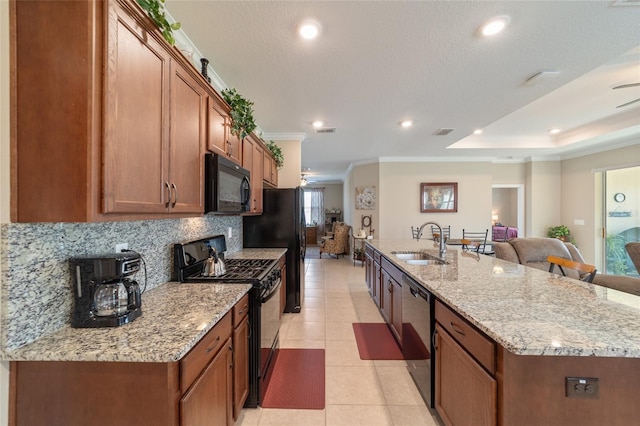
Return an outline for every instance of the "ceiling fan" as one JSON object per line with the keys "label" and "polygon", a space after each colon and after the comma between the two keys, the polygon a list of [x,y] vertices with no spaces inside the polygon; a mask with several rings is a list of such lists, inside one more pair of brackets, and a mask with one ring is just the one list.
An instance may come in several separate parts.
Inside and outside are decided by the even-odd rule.
{"label": "ceiling fan", "polygon": [[[640,83],[631,83],[629,84],[625,84],[613,87],[612,90],[619,89],[633,87],[640,86]],[[634,100],[617,106],[616,108],[621,108],[640,101],[640,98],[638,98]]]}

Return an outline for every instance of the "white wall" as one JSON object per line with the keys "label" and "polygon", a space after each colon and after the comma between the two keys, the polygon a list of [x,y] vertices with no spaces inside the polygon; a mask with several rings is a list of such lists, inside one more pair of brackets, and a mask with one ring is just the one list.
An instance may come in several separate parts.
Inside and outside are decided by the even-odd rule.
{"label": "white wall", "polygon": [[[345,210],[349,209],[350,215],[345,217],[345,222],[352,226],[352,232],[356,232],[360,229],[363,216],[372,216],[371,228],[374,232],[374,237],[381,238],[380,231],[381,218],[383,205],[380,203],[382,190],[380,183],[380,165],[377,163],[370,163],[357,166],[352,168],[351,172],[352,178],[350,186],[345,185]],[[371,210],[357,209],[355,204],[356,190],[357,187],[375,187],[376,195],[375,208]]]}
{"label": "white wall", "polygon": [[[7,0],[1,0],[0,5],[0,223],[8,223],[10,219],[10,124],[9,72],[9,9]],[[8,362],[0,362],[0,425],[8,425],[8,389],[9,379]],[[0,289],[5,287],[2,282],[4,274],[0,270]],[[0,300],[4,300],[3,295],[0,293]],[[4,304],[0,302],[0,311]],[[4,267],[1,261],[0,268]]]}
{"label": "white wall", "polygon": [[297,140],[279,140],[274,142],[281,148],[284,158],[283,167],[278,170],[278,188],[294,188],[300,186],[301,172],[301,141]]}
{"label": "white wall", "polygon": [[[331,210],[335,209],[343,211],[343,183],[337,184],[325,184],[320,186],[324,188],[324,204],[325,210]],[[314,187],[313,185],[309,185],[309,187]]]}
{"label": "white wall", "polygon": [[[411,226],[419,226],[427,221],[434,221],[443,226],[451,226],[451,238],[461,238],[463,228],[470,230],[483,230],[491,228],[492,188],[492,164],[480,162],[474,163],[417,163],[380,163],[380,238],[411,238]],[[458,182],[458,213],[420,213],[420,183]]]}
{"label": "white wall", "polygon": [[548,228],[562,224],[561,210],[562,204],[562,199],[561,166],[560,162],[543,161],[527,163],[525,167],[526,179],[526,226],[526,237],[546,237]]}

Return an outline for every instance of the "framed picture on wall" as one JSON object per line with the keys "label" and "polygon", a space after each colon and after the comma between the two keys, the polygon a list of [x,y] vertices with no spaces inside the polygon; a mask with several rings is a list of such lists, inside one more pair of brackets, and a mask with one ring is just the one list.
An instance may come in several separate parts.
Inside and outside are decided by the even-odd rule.
{"label": "framed picture on wall", "polygon": [[420,183],[420,199],[421,213],[442,213],[457,212],[457,203],[458,199],[457,192],[457,182],[450,182],[446,183]]}
{"label": "framed picture on wall", "polygon": [[355,203],[356,209],[361,210],[371,210],[375,209],[376,203],[376,186],[359,186],[355,188]]}

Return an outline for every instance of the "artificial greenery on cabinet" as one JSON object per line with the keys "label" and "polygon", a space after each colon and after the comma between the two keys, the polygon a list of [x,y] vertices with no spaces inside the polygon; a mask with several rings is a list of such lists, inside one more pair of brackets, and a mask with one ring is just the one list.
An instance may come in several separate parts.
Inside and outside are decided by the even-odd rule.
{"label": "artificial greenery on cabinet", "polygon": [[223,98],[231,108],[230,112],[231,118],[231,123],[230,132],[234,135],[241,139],[249,135],[257,126],[254,120],[253,113],[253,103],[240,95],[235,88],[230,89],[224,89],[221,93]]}
{"label": "artificial greenery on cabinet", "polygon": [[147,13],[150,18],[158,27],[165,40],[172,46],[175,44],[175,39],[172,31],[180,29],[181,25],[179,22],[173,23],[169,23],[165,15],[164,0],[137,0],[137,2]]}
{"label": "artificial greenery on cabinet", "polygon": [[284,160],[284,156],[280,147],[272,140],[269,140],[271,141],[265,143],[265,144],[272,154],[275,160],[277,168],[279,169],[283,166]]}

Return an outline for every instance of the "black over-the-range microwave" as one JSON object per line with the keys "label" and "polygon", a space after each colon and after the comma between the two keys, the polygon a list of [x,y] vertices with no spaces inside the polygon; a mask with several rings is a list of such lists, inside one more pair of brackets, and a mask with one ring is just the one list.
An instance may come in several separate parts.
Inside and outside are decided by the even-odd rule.
{"label": "black over-the-range microwave", "polygon": [[250,184],[250,171],[241,167],[228,159],[217,154],[206,153],[205,156],[205,213],[232,214],[242,213],[250,210],[251,189]]}

